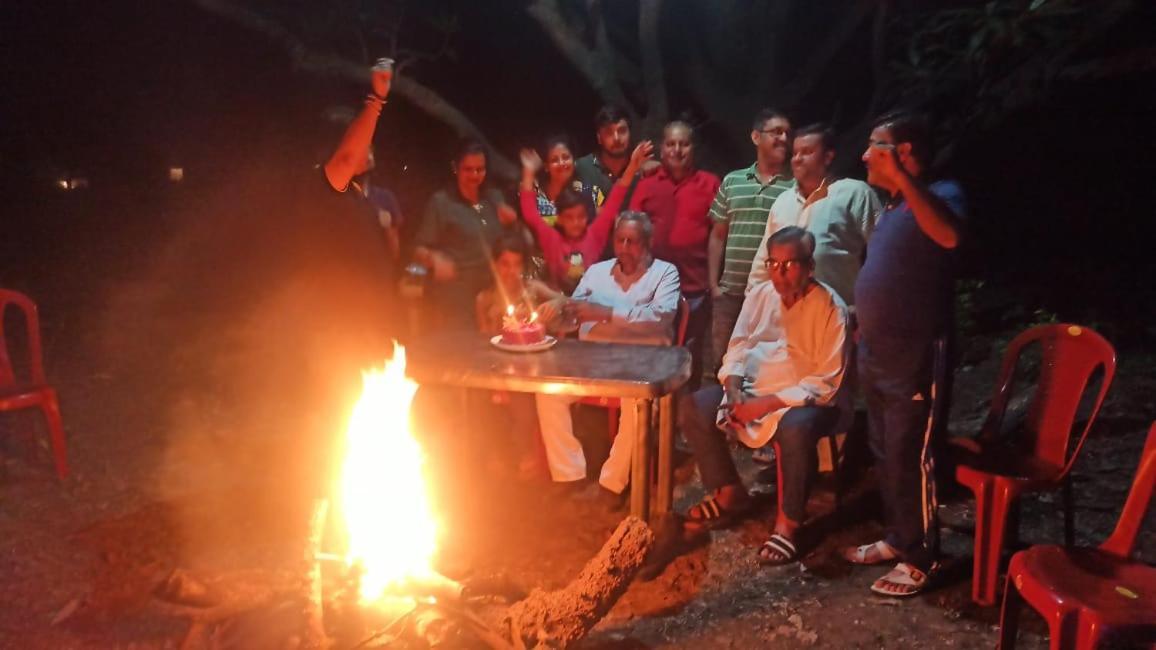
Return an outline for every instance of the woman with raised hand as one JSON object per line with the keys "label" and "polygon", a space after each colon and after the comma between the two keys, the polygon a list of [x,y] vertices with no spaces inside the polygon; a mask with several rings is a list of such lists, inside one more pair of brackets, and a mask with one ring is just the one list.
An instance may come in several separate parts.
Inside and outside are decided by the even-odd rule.
{"label": "woman with raised hand", "polygon": [[555,135],[546,139],[543,147],[544,165],[540,163],[535,173],[534,182],[538,212],[549,225],[553,226],[559,211],[557,204],[560,195],[567,190],[575,192],[585,200],[591,208],[589,219],[593,219],[593,208],[602,202],[596,199],[596,189],[583,183],[577,176],[575,170],[573,148],[568,137],[564,135]]}
{"label": "woman with raised hand", "polygon": [[543,253],[550,282],[567,294],[571,293],[589,266],[599,260],[624,199],[634,177],[654,150],[651,141],[644,141],[635,148],[625,171],[615,185],[593,222],[589,222],[590,204],[582,194],[571,188],[564,188],[556,197],[557,217],[553,226],[539,213],[539,203],[534,183],[543,162],[537,153],[529,149],[522,149],[521,154],[523,172],[520,190],[520,200],[523,219],[534,234]]}

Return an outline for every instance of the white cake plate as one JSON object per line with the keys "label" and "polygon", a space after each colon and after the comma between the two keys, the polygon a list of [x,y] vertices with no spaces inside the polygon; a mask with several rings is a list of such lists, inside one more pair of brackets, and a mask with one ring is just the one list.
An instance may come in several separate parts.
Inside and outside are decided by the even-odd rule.
{"label": "white cake plate", "polygon": [[501,341],[502,335],[496,335],[489,340],[491,344],[500,349],[513,352],[536,352],[546,350],[554,346],[557,342],[556,338],[547,334],[541,342],[530,344],[508,344]]}

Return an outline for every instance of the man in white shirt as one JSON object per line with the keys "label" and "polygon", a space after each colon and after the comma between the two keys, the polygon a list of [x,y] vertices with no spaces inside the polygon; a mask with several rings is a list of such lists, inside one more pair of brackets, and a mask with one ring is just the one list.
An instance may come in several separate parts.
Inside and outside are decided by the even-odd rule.
{"label": "man in white shirt", "polygon": [[815,124],[796,131],[791,164],[796,183],[795,187],[783,192],[772,205],[763,240],[751,266],[746,292],[770,279],[764,263],[767,255],[766,240],[775,232],[787,226],[797,226],[811,232],[817,240],[814,255],[816,279],[831,287],[847,305],[853,306],[855,281],[865,256],[866,248],[882,208],[878,195],[867,183],[853,179],[832,179],[829,168],[835,156],[835,133],[824,124]]}
{"label": "man in white shirt", "polygon": [[[673,321],[677,310],[680,291],[679,275],[673,264],[654,258],[650,250],[653,228],[646,213],[626,211],[620,214],[616,223],[612,242],[616,258],[591,265],[563,308],[565,318],[577,320],[579,339],[625,343],[666,345],[671,342]],[[579,484],[586,476],[586,462],[581,444],[574,435],[570,405],[578,399],[570,396],[538,394],[536,398],[539,421],[551,476],[555,482]],[[614,495],[622,495],[629,481],[634,430],[634,402],[623,398],[621,402],[619,432],[612,444],[609,455],[600,472],[599,484]]]}
{"label": "man in white shirt", "polygon": [[727,439],[732,436],[749,447],[756,448],[774,442],[780,466],[780,504],[771,538],[760,548],[758,560],[765,564],[784,564],[797,560],[796,533],[804,518],[809,489],[817,470],[816,442],[838,424],[845,399],[840,399],[847,362],[847,308],[833,290],[814,279],[813,238],[807,231],[791,225],[769,237],[767,261],[771,281],[755,287],[744,302],[719,373],[720,386],[707,387],[686,398],[680,410],[683,432],[693,450],[708,497],[688,512],[689,523],[711,526],[727,523],[750,506],[750,498],[736,470]]}

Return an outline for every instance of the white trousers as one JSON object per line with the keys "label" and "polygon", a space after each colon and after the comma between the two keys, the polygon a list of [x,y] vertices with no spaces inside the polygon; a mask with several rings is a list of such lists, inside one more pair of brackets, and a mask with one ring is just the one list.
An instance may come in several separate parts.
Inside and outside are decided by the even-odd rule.
{"label": "white trousers", "polygon": [[[541,433],[552,479],[557,482],[578,481],[586,477],[586,461],[581,444],[574,434],[570,406],[579,398],[563,395],[535,394]],[[600,470],[599,484],[613,492],[621,493],[630,481],[632,451],[635,435],[635,423],[634,418],[635,400],[622,399],[618,434],[613,441],[608,458]]]}

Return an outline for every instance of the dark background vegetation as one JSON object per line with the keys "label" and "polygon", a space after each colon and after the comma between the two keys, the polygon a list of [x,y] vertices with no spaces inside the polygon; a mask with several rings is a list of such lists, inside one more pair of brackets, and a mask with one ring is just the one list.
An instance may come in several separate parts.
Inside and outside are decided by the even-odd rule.
{"label": "dark background vegetation", "polygon": [[[898,103],[917,104],[936,114],[945,153],[940,171],[964,182],[970,203],[958,304],[966,352],[953,425],[967,433],[979,427],[1001,343],[1030,323],[1059,319],[1084,323],[1104,333],[1118,349],[1122,368],[1100,420],[1106,445],[1080,461],[1089,485],[1110,485],[1080,542],[1097,543],[1115,518],[1144,428],[1151,419],[1156,306],[1152,180],[1156,147],[1156,9],[1151,2],[848,0],[836,2],[490,0],[409,2],[357,0],[183,0],[87,2],[0,2],[0,286],[28,292],[40,305],[49,378],[60,391],[75,477],[54,490],[45,461],[13,447],[15,418],[0,420],[0,474],[7,498],[0,509],[4,556],[0,629],[39,630],[92,582],[90,573],[104,566],[114,588],[127,583],[118,561],[151,576],[157,555],[177,566],[233,546],[239,522],[288,521],[318,486],[297,477],[325,478],[325,455],[356,392],[356,375],[342,351],[361,304],[352,278],[328,263],[357,247],[297,199],[299,177],[338,136],[324,115],[359,102],[366,85],[356,78],[375,56],[390,52],[407,64],[402,73],[461,110],[504,158],[556,131],[569,131],[584,154],[593,143],[591,116],[609,94],[620,93],[636,116],[636,135],[655,137],[663,120],[687,110],[700,129],[699,163],[716,174],[749,164],[748,118],[760,105],[781,105],[801,123],[828,119],[842,132],[839,169],[862,178],[859,157],[870,115]],[[397,191],[412,225],[432,190],[449,181],[449,154],[463,127],[438,118],[399,86],[378,122],[378,180]],[[664,69],[657,86],[648,86],[643,8],[660,6],[654,44]],[[110,552],[72,535],[88,526],[119,527]],[[602,55],[591,45],[604,28],[614,64],[581,69],[575,62]],[[567,55],[545,25],[563,26],[583,47]],[[55,184],[73,176],[90,180],[87,189],[61,192]],[[91,635],[109,645],[109,620],[96,619]],[[534,9],[557,9],[564,20],[549,24]],[[184,167],[185,182],[169,183],[168,167]]]}
{"label": "dark background vegetation", "polygon": [[[272,194],[283,170],[310,163],[319,145],[334,137],[321,118],[329,107],[356,102],[362,87],[341,78],[296,71],[284,48],[266,36],[187,1],[152,3],[109,2],[98,9],[80,2],[12,3],[7,4],[1,164],[5,220],[4,283],[43,293],[55,276],[81,272],[99,282],[103,266],[71,268],[105,247],[132,252],[155,250],[177,218],[197,219],[190,205],[226,201],[239,219],[263,210],[262,197],[250,194],[251,206],[223,197],[222,188],[249,173],[268,178]],[[1006,86],[1006,95],[1029,95],[993,109],[976,85],[929,79],[949,88],[926,103],[945,118],[952,150],[943,170],[965,181],[971,203],[971,235],[963,256],[965,276],[984,281],[986,294],[978,303],[1000,315],[1028,318],[1037,310],[1118,330],[1124,340],[1138,342],[1148,336],[1152,299],[1150,168],[1156,141],[1156,98],[1151,67],[1140,65],[1101,75]],[[429,27],[448,14],[456,20],[449,53],[431,62],[419,61],[407,71],[464,110],[506,156],[554,131],[570,132],[584,151],[591,143],[590,116],[602,101],[528,15],[522,2],[440,2],[412,8],[406,24],[420,44],[442,38]],[[380,179],[400,193],[406,213],[417,218],[430,191],[448,178],[446,160],[457,134],[402,98],[394,98],[379,125]],[[789,106],[798,123],[831,119],[847,132],[841,165],[849,175],[862,175],[856,159],[864,134],[861,118],[878,90],[872,79],[871,20],[851,35],[806,94]],[[671,115],[688,110],[703,126],[702,166],[719,173],[746,163],[750,153],[726,137],[746,128],[709,113],[678,78],[697,55],[686,22],[697,19],[691,3],[670,2],[664,6],[662,29]],[[714,73],[739,85],[750,83],[751,63],[764,56],[775,70],[804,68],[823,31],[855,3],[818,7],[805,3],[782,12],[787,24],[734,49],[741,61],[712,61]],[[927,3],[919,12],[894,2],[886,57],[905,64],[909,36],[955,7],[983,7],[978,3]],[[1083,49],[1080,60],[1089,60],[1151,37],[1152,10],[1141,8]],[[308,42],[356,60],[356,48],[338,24],[305,31]],[[89,177],[91,188],[70,194],[53,191],[53,181],[70,174]],[[336,11],[326,3],[282,3],[281,16]],[[626,41],[637,18],[619,8],[607,17]],[[183,165],[188,181],[177,189],[164,180],[168,165]],[[1090,21],[1098,11],[1090,8],[1071,20]],[[82,243],[74,252],[65,241],[75,236]],[[998,76],[980,66],[968,74]],[[758,103],[779,104],[773,93]]]}
{"label": "dark background vegetation", "polygon": [[[253,422],[291,413],[282,397],[299,364],[326,365],[325,332],[341,339],[338,318],[351,296],[284,242],[342,244],[321,219],[298,221],[294,173],[307,168],[340,134],[325,117],[336,107],[355,106],[366,88],[354,78],[375,55],[393,52],[407,75],[461,110],[506,159],[552,132],[570,132],[584,154],[593,143],[591,116],[608,94],[619,93],[636,117],[636,135],[654,137],[665,118],[687,112],[701,127],[700,165],[719,174],[750,163],[747,117],[761,105],[783,105],[799,124],[828,119],[842,131],[839,168],[861,178],[859,156],[871,114],[901,102],[928,108],[940,121],[941,173],[962,179],[969,195],[969,235],[961,252],[960,320],[965,335],[1013,331],[1034,322],[1060,319],[1092,325],[1125,351],[1151,352],[1156,299],[1150,174],[1156,153],[1156,58],[1150,48],[1154,11],[1149,3],[1000,2],[664,3],[653,30],[663,70],[659,86],[648,85],[643,8],[659,3],[495,2],[338,2],[232,3],[215,0],[149,3],[6,3],[0,161],[4,234],[0,242],[0,285],[27,291],[41,304],[51,365],[82,360],[93,376],[130,376],[165,405],[177,428],[203,430],[206,414],[242,409]],[[430,116],[429,108],[398,86],[378,125],[378,180],[397,191],[412,226],[432,190],[449,181],[448,159],[462,127]],[[614,66],[583,70],[573,63],[596,50],[565,53],[532,11],[544,6],[563,12],[561,25],[589,47],[600,28],[614,47]],[[61,192],[54,183],[76,175],[90,179],[87,189]],[[125,420],[156,418],[125,397]],[[330,57],[340,63],[318,72],[308,57]],[[168,182],[168,166],[184,167],[185,182]],[[837,40],[829,38],[851,15],[857,17]]]}

